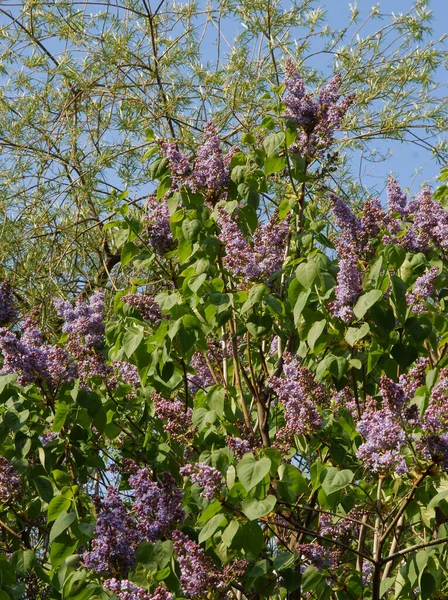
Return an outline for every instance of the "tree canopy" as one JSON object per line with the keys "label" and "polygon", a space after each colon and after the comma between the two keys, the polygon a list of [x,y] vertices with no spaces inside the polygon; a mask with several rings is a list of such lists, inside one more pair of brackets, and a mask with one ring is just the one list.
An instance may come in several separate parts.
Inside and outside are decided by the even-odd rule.
{"label": "tree canopy", "polygon": [[[448,169],[442,167],[438,189],[425,188],[411,198],[397,178],[387,179],[385,204],[355,183],[347,166],[350,149],[381,136],[400,137],[419,127],[433,138],[444,131],[444,106],[429,75],[445,61],[445,52],[424,41],[429,17],[426,2],[418,2],[411,13],[388,22],[377,32],[343,45],[349,32],[324,29],[316,3],[306,2],[288,7],[270,2],[209,5],[45,3],[38,1],[0,8],[8,23],[1,31],[6,69],[1,118],[3,155],[3,280],[0,285],[0,599],[141,600],[207,599],[274,600],[422,600],[447,597],[448,345],[447,319]],[[246,25],[232,48],[202,63],[201,48],[211,28],[223,43],[238,16]],[[311,65],[316,39],[334,58],[335,71],[327,77]],[[432,149],[442,161],[444,145]]]}

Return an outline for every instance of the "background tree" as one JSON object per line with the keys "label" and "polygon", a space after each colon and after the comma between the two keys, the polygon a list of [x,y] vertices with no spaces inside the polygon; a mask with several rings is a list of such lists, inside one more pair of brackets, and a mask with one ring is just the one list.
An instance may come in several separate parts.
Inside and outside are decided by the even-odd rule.
{"label": "background tree", "polygon": [[[2,95],[0,104],[2,276],[11,280],[23,303],[49,309],[48,298],[53,295],[72,296],[105,283],[120,286],[117,248],[103,224],[113,218],[125,190],[128,204],[142,206],[150,189],[149,162],[143,158],[150,145],[146,134],[149,127],[158,138],[175,140],[191,152],[211,114],[228,145],[260,122],[265,113],[274,114],[286,57],[294,59],[307,83],[320,85],[331,75],[316,58],[327,57],[326,64],[343,72],[342,92],[357,94],[334,149],[341,150],[330,178],[321,178],[320,185],[336,184],[349,193],[353,202],[363,197],[339,162],[348,148],[371,147],[371,140],[389,138],[416,141],[431,149],[440,160],[446,160],[444,145],[438,145],[435,137],[446,129],[446,103],[433,79],[437,69],[446,67],[446,50],[431,39],[429,3],[419,0],[408,14],[392,18],[373,8],[366,25],[355,8],[345,29],[336,32],[327,23],[318,2],[308,0],[282,5],[279,1],[201,3],[98,2],[2,2],[1,34]],[[374,33],[364,33],[376,19],[379,27]]]}

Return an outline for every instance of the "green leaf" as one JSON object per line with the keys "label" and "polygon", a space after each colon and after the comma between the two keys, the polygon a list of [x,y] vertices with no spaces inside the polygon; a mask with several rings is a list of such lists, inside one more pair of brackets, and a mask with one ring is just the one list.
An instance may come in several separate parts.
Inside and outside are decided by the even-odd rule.
{"label": "green leaf", "polygon": [[348,369],[349,363],[346,357],[331,355],[326,358],[325,364],[328,370],[338,381],[344,376]]}
{"label": "green leaf", "polygon": [[201,223],[198,219],[194,219],[190,221],[185,219],[182,223],[182,231],[186,240],[190,241],[195,241],[198,234],[201,229]]}
{"label": "green leaf", "polygon": [[387,260],[390,265],[397,271],[403,263],[406,257],[406,250],[401,246],[397,244],[388,244],[384,249],[383,253]]}
{"label": "green leaf", "polygon": [[241,309],[241,314],[244,314],[246,312],[256,304],[260,302],[263,298],[269,291],[268,287],[264,284],[258,284],[253,286],[249,293],[249,296],[247,300],[243,305]]}
{"label": "green leaf", "polygon": [[307,340],[309,346],[311,350],[313,350],[318,339],[322,334],[326,326],[327,321],[325,320],[318,321],[314,323],[308,333]]}
{"label": "green leaf", "polygon": [[50,531],[50,535],[49,537],[50,543],[56,538],[62,534],[76,519],[76,514],[74,511],[69,513],[65,512],[59,515],[59,516],[54,523]]}
{"label": "green leaf", "polygon": [[370,327],[368,323],[364,323],[360,328],[353,327],[349,327],[345,335],[345,339],[350,346],[355,346],[357,342],[367,335],[370,331]]}
{"label": "green leaf", "polygon": [[143,339],[144,334],[142,330],[128,329],[124,334],[122,340],[122,347],[127,357],[130,358],[138,347]]}
{"label": "green leaf", "polygon": [[48,523],[58,518],[61,513],[65,512],[69,508],[71,504],[71,500],[60,495],[53,497],[49,504],[47,514],[47,521]]}
{"label": "green leaf", "polygon": [[259,483],[269,472],[271,465],[271,460],[265,457],[258,461],[256,459],[252,454],[246,454],[237,465],[237,471],[238,477],[241,483],[246,490],[249,491]]}
{"label": "green leaf", "polygon": [[273,565],[276,572],[281,571],[287,568],[294,566],[296,557],[290,552],[284,551],[277,555],[274,560]]}
{"label": "green leaf", "polygon": [[382,297],[383,293],[381,290],[371,290],[360,297],[357,301],[353,309],[355,315],[359,320],[364,316],[371,306],[372,306]]}
{"label": "green leaf", "polygon": [[296,270],[296,277],[302,286],[307,289],[311,288],[311,287],[319,273],[319,269],[317,265],[313,260],[308,260],[310,261],[300,263]]}
{"label": "green leaf", "polygon": [[241,140],[242,144],[247,145],[253,145],[256,143],[256,139],[254,135],[250,133],[245,133],[241,136]]}
{"label": "green leaf", "polygon": [[273,509],[277,501],[276,497],[272,495],[268,495],[264,500],[257,500],[254,498],[248,498],[243,501],[242,506],[242,510],[249,520],[255,520],[260,518],[270,513]]}
{"label": "green leaf", "polygon": [[221,513],[212,517],[204,526],[201,530],[199,534],[198,539],[199,544],[201,544],[212,536],[223,523],[224,525],[227,521],[226,517]]}
{"label": "green leaf", "polygon": [[281,146],[282,146],[285,140],[285,135],[282,131],[278,133],[273,133],[266,137],[263,142],[263,146],[266,152],[267,156],[271,155]]}
{"label": "green leaf", "polygon": [[294,306],[293,314],[294,318],[294,322],[296,326],[305,307],[309,298],[311,291],[309,290],[305,292],[300,292],[300,293]]}
{"label": "green leaf", "polygon": [[11,563],[14,567],[16,573],[24,574],[29,572],[33,565],[35,558],[35,554],[33,550],[25,550],[23,551],[18,551],[14,552],[11,558]]}
{"label": "green leaf", "polygon": [[322,487],[327,495],[329,495],[342,489],[349,485],[353,481],[354,475],[352,471],[347,469],[340,471],[335,467],[331,467],[327,469],[325,478],[322,484]]}
{"label": "green leaf", "polygon": [[229,548],[231,547],[234,538],[239,529],[240,525],[239,520],[233,519],[228,525],[222,534],[222,539],[225,545]]}
{"label": "green leaf", "polygon": [[280,495],[284,500],[291,504],[294,504],[300,496],[308,491],[308,484],[306,480],[298,469],[298,468],[291,464],[287,463],[284,463],[279,466],[278,472],[280,479],[277,488]]}
{"label": "green leaf", "polygon": [[53,497],[53,486],[52,482],[48,477],[44,476],[39,476],[34,479],[34,484],[39,495],[44,501],[49,502]]}
{"label": "green leaf", "polygon": [[267,314],[261,316],[255,315],[249,318],[246,324],[247,329],[254,338],[258,338],[263,336],[270,332],[273,324],[273,320],[271,316]]}
{"label": "green leaf", "polygon": [[283,171],[287,165],[287,161],[285,157],[275,155],[271,155],[265,160],[264,169],[266,175]]}
{"label": "green leaf", "polygon": [[61,431],[65,423],[65,421],[70,410],[70,408],[64,401],[59,401],[57,406],[52,429],[56,433]]}
{"label": "green leaf", "polygon": [[419,580],[420,594],[421,600],[431,600],[435,597],[436,587],[436,582],[433,576],[429,572],[424,572],[421,576]]}
{"label": "green leaf", "polygon": [[79,541],[71,537],[66,533],[63,533],[55,539],[51,544],[50,551],[50,556],[51,564],[56,568],[69,556],[71,556],[79,545]]}
{"label": "green leaf", "polygon": [[418,351],[415,347],[408,344],[401,343],[397,343],[392,347],[391,351],[391,355],[402,368],[406,368],[412,364],[418,357]]}

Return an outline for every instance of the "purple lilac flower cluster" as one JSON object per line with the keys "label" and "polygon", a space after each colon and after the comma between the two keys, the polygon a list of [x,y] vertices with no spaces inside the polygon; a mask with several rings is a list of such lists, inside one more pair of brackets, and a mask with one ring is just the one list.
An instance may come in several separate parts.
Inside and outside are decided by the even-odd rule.
{"label": "purple lilac flower cluster", "polygon": [[210,371],[209,365],[202,352],[195,352],[191,360],[191,365],[196,372],[196,375],[188,374],[188,380],[190,384],[190,391],[194,394],[200,389],[204,389],[214,384],[215,382]]}
{"label": "purple lilac flower cluster", "polygon": [[0,327],[0,347],[4,360],[1,373],[19,373],[18,381],[22,386],[43,381],[54,388],[66,382],[73,381],[77,376],[77,366],[69,359],[67,352],[58,347],[43,343],[42,335],[35,325],[31,317],[27,316],[23,321],[23,328],[21,338],[6,328]]}
{"label": "purple lilac flower cluster", "polygon": [[448,369],[445,368],[440,370],[439,379],[433,388],[430,396],[428,406],[424,414],[424,430],[433,433],[444,433],[448,432]]}
{"label": "purple lilac flower cluster", "polygon": [[[433,245],[438,248],[448,248],[448,215],[440,204],[433,199],[429,188],[422,190],[414,199],[408,202],[398,183],[394,178],[390,177],[388,181],[387,189],[389,214],[386,223],[389,234],[384,237],[384,243],[396,243],[413,252],[426,252]],[[391,217],[393,213],[399,213],[401,221]]]}
{"label": "purple lilac flower cluster", "polygon": [[399,383],[408,398],[413,398],[417,389],[425,384],[426,373],[429,362],[429,358],[420,358],[413,368],[411,368],[407,374],[400,374]]}
{"label": "purple lilac flower cluster", "polygon": [[205,191],[209,194],[214,194],[226,188],[229,182],[228,170],[224,163],[223,154],[220,145],[220,139],[215,126],[210,120],[205,126],[204,133],[204,142],[199,146],[191,177],[191,187],[195,190],[201,190]]}
{"label": "purple lilac flower cluster", "polygon": [[438,267],[433,267],[422,276],[416,279],[412,292],[406,292],[406,300],[408,305],[414,313],[420,314],[425,311],[425,307],[424,303],[430,298],[434,291],[434,283],[439,274],[439,270]]}
{"label": "purple lilac flower cluster", "polygon": [[71,340],[78,340],[82,339],[85,346],[89,348],[95,348],[101,346],[104,340],[104,335],[105,329],[104,322],[104,293],[100,289],[92,295],[88,303],[82,300],[78,300],[74,306],[70,302],[57,298],[53,301],[58,315],[64,320],[63,331],[69,334]]}
{"label": "purple lilac flower cluster", "polygon": [[419,442],[418,447],[424,459],[441,465],[442,469],[448,473],[448,369],[445,368],[440,370],[439,379],[433,388],[429,400],[428,405],[419,424],[422,426],[424,434]]}
{"label": "purple lilac flower cluster", "polygon": [[191,171],[191,167],[188,158],[178,150],[176,143],[170,142],[160,142],[160,146],[162,153],[168,160],[173,184],[181,184]]}
{"label": "purple lilac flower cluster", "polygon": [[14,321],[18,316],[18,312],[15,306],[14,299],[11,286],[6,282],[2,282],[0,285],[0,326],[4,326]]}
{"label": "purple lilac flower cluster", "polygon": [[246,572],[249,563],[245,558],[241,559],[234,560],[230,563],[224,567],[223,574],[223,579],[226,586],[230,585],[234,582],[239,582]]}
{"label": "purple lilac flower cluster", "polygon": [[193,483],[197,483],[203,490],[200,495],[206,499],[211,500],[213,496],[220,491],[224,483],[222,474],[217,469],[202,462],[199,462],[194,465],[188,464],[180,469],[180,474],[190,478]]}
{"label": "purple lilac flower cluster", "polygon": [[159,586],[155,590],[153,594],[148,593],[140,587],[128,580],[117,580],[116,578],[112,578],[105,581],[103,585],[104,589],[112,592],[121,600],[173,600],[174,595],[164,588]]}
{"label": "purple lilac flower cluster", "polygon": [[177,398],[168,400],[164,399],[160,394],[154,393],[151,397],[154,404],[155,411],[158,418],[164,421],[163,427],[165,432],[170,434],[173,439],[181,443],[186,443],[191,442],[195,435],[197,429],[192,426],[192,408],[185,409],[184,404]]}
{"label": "purple lilac flower cluster", "polygon": [[375,472],[383,473],[394,470],[399,474],[405,474],[409,469],[401,452],[406,442],[406,435],[395,410],[385,401],[382,408],[377,408],[375,400],[371,398],[366,403],[366,408],[357,424],[357,428],[366,441],[358,448],[357,457],[364,462],[365,466]]}
{"label": "purple lilac flower cluster", "polygon": [[[296,550],[300,557],[302,561],[306,561],[316,567],[317,570],[321,570],[329,565],[329,553],[328,549],[324,547],[317,543],[310,543],[306,544],[297,544]],[[305,565],[302,565],[301,569],[302,571],[305,569]]]}
{"label": "purple lilac flower cluster", "polygon": [[220,139],[216,127],[210,120],[205,126],[202,143],[198,146],[197,155],[192,167],[185,155],[178,151],[176,144],[172,143],[160,143],[163,155],[168,159],[173,183],[173,190],[182,185],[194,191],[199,191],[205,193],[209,201],[212,196],[215,203],[226,191],[230,180],[228,169],[232,155],[240,149],[233,146],[225,157],[222,152]]}
{"label": "purple lilac flower cluster", "polygon": [[21,492],[21,485],[20,478],[13,467],[6,458],[0,456],[0,504],[9,504],[16,501]]}
{"label": "purple lilac flower cluster", "polygon": [[147,320],[152,326],[158,326],[162,318],[162,315],[160,307],[153,297],[147,295],[142,293],[135,293],[133,294],[128,294],[121,297],[121,301],[137,309],[140,313],[143,319]]}
{"label": "purple lilac flower cluster", "polygon": [[171,232],[170,225],[170,217],[168,207],[166,203],[158,201],[154,195],[148,197],[147,206],[147,214],[145,218],[145,227],[144,234],[148,239],[148,241],[156,253],[162,256],[166,253],[174,249],[175,245],[174,239]]}
{"label": "purple lilac flower cluster", "polygon": [[72,356],[77,360],[76,364],[78,375],[85,385],[89,377],[96,376],[108,381],[109,386],[115,386],[117,382],[112,367],[107,364],[105,358],[101,352],[101,347],[104,341],[105,330],[104,321],[104,293],[100,289],[91,296],[88,302],[79,299],[73,306],[69,301],[64,301],[56,298],[54,302],[57,313],[65,321],[62,330],[68,334],[68,340],[67,347]]}
{"label": "purple lilac flower cluster", "polygon": [[250,243],[246,240],[236,221],[229,215],[225,209],[220,208],[218,221],[221,229],[220,240],[225,246],[226,252],[224,259],[224,264],[234,277],[241,278],[246,282],[265,281],[281,269],[283,262],[284,248],[289,229],[289,223],[287,219],[277,222],[277,214],[273,214],[265,225],[257,227]]}
{"label": "purple lilac flower cluster", "polygon": [[180,582],[184,593],[190,596],[202,596],[208,591],[222,588],[224,583],[216,569],[211,558],[206,556],[202,548],[181,531],[174,531],[172,537],[181,573]]}
{"label": "purple lilac flower cluster", "polygon": [[402,412],[404,406],[408,399],[406,392],[401,383],[396,383],[388,377],[382,376],[380,379],[379,389],[383,400],[383,407],[387,402],[387,406],[396,413],[398,414]]}
{"label": "purple lilac flower cluster", "polygon": [[285,352],[283,367],[284,378],[271,376],[268,381],[285,408],[285,425],[277,434],[277,438],[287,443],[292,441],[294,435],[312,434],[322,426],[322,418],[317,407],[326,403],[327,396],[323,387],[314,378],[313,374],[307,368],[299,367],[298,360]]}
{"label": "purple lilac flower cluster", "polygon": [[251,452],[253,448],[248,440],[237,437],[231,436],[226,436],[226,445],[234,454],[237,460],[239,460],[247,453]]}
{"label": "purple lilac flower cluster", "polygon": [[389,175],[387,186],[388,208],[389,214],[395,213],[399,213],[402,217],[406,215],[407,201],[407,196],[403,192],[396,179]]}
{"label": "purple lilac flower cluster", "polygon": [[118,371],[120,375],[122,380],[126,383],[131,386],[134,392],[140,387],[140,379],[137,367],[133,364],[126,361],[113,361],[112,366]]}
{"label": "purple lilac flower cluster", "polygon": [[128,512],[120,498],[117,489],[109,487],[105,499],[93,498],[98,517],[94,532],[95,536],[91,543],[91,550],[84,553],[83,558],[86,567],[95,571],[116,575],[120,574],[126,575],[131,566],[135,563],[135,549],[141,539],[136,530],[136,521]]}
{"label": "purple lilac flower cluster", "polygon": [[137,529],[141,536],[150,541],[155,541],[163,536],[168,536],[175,525],[182,524],[186,516],[182,508],[182,495],[173,477],[168,473],[164,473],[160,483],[152,481],[150,471],[146,468],[141,468],[129,478],[129,483],[134,490],[135,500],[132,511],[137,519]]}
{"label": "purple lilac flower cluster", "polygon": [[358,268],[358,259],[364,249],[365,231],[360,219],[354,215],[346,203],[336,196],[332,195],[333,212],[336,219],[336,224],[340,230],[339,237],[336,241],[336,246],[340,256],[339,267],[335,289],[336,300],[329,303],[328,307],[332,314],[345,322],[349,322],[354,319],[353,306],[362,292],[362,275]]}
{"label": "purple lilac flower cluster", "polygon": [[333,141],[335,130],[339,128],[346,113],[353,101],[353,94],[341,98],[340,91],[342,80],[341,75],[337,74],[320,92],[317,98],[306,93],[304,81],[300,76],[291,60],[287,60],[285,66],[286,73],[285,80],[285,86],[286,94],[284,100],[286,106],[285,115],[294,120],[299,128],[298,135],[294,147],[302,156],[312,158],[317,154],[321,154],[325,152]]}

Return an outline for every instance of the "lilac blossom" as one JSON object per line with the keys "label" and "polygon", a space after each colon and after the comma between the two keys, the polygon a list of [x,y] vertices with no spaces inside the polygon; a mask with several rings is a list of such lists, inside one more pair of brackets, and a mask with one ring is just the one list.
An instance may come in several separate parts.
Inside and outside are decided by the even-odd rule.
{"label": "lilac blossom", "polygon": [[[211,360],[207,361],[203,353],[198,351],[193,354],[191,361],[191,365],[196,372],[195,376],[190,374],[187,376],[191,386],[191,390],[194,394],[199,389],[204,389],[215,384],[214,378],[210,370],[210,366],[213,370],[213,364]],[[215,376],[218,374],[215,368]]]}
{"label": "lilac blossom", "polygon": [[218,221],[221,229],[220,240],[225,246],[226,252],[224,259],[224,264],[234,277],[242,278],[246,281],[265,281],[281,269],[283,262],[284,248],[289,229],[289,223],[287,219],[277,222],[277,214],[273,214],[265,225],[257,227],[250,242],[246,240],[237,223],[224,209],[220,209]]}
{"label": "lilac blossom", "polygon": [[424,414],[424,430],[433,433],[446,433],[448,430],[448,368],[443,368],[440,372],[438,381],[433,388],[429,399],[428,406]]}
{"label": "lilac blossom", "polygon": [[366,200],[363,205],[363,211],[360,224],[362,229],[369,239],[376,237],[379,233],[381,227],[385,227],[388,220],[379,200],[376,198]]}
{"label": "lilac blossom", "polygon": [[170,142],[159,142],[162,153],[168,160],[172,179],[174,184],[182,183],[190,172],[191,168],[188,158],[178,150],[176,143]]}
{"label": "lilac blossom", "polygon": [[113,361],[113,366],[119,373],[123,381],[132,387],[134,391],[140,387],[140,379],[137,367],[133,364],[126,361]]}
{"label": "lilac blossom", "polygon": [[322,426],[322,418],[316,406],[326,404],[327,397],[323,387],[314,378],[313,374],[307,368],[299,367],[297,360],[285,352],[283,356],[284,360],[283,369],[284,378],[272,376],[268,381],[270,385],[285,408],[284,414],[285,425],[277,434],[277,439],[286,441],[292,439],[294,435],[312,434]]}
{"label": "lilac blossom", "polygon": [[5,328],[0,328],[0,347],[4,359],[2,373],[18,373],[18,380],[21,385],[27,385],[44,381],[49,385],[55,388],[66,382],[73,381],[77,376],[76,366],[69,358],[67,353],[63,349],[43,343],[41,332],[36,327],[31,317],[26,316],[23,321],[22,335],[20,340],[16,334]]}
{"label": "lilac blossom", "polygon": [[162,319],[162,315],[160,307],[157,303],[154,298],[146,294],[140,293],[134,293],[132,294],[128,294],[121,297],[121,301],[137,309],[140,313],[143,319],[147,320],[152,326],[158,326]]}
{"label": "lilac blossom", "polygon": [[210,194],[214,194],[223,190],[227,187],[229,180],[228,170],[224,163],[223,154],[220,145],[220,140],[216,128],[210,120],[205,126],[204,133],[204,141],[198,148],[197,155],[192,172],[190,180],[191,187],[195,190],[203,190]]}
{"label": "lilac blossom", "polygon": [[112,578],[105,581],[103,585],[104,589],[112,592],[121,600],[173,600],[174,596],[165,588],[159,586],[155,590],[153,594],[148,593],[140,587],[128,580],[119,580],[115,578]]}
{"label": "lilac blossom", "polygon": [[408,398],[413,398],[417,389],[425,384],[426,373],[429,362],[429,358],[421,358],[407,374],[400,375],[399,382],[400,385],[403,389]]}
{"label": "lilac blossom", "polygon": [[383,406],[387,405],[392,410],[398,414],[401,412],[407,400],[407,395],[400,382],[396,383],[391,379],[383,375],[380,379],[380,384],[379,388],[383,401]]}
{"label": "lilac blossom", "polygon": [[17,474],[14,468],[5,457],[0,456],[0,504],[10,504],[16,501],[22,492],[20,477]]}
{"label": "lilac blossom", "polygon": [[171,232],[170,225],[170,217],[168,207],[166,203],[162,201],[158,201],[154,195],[150,195],[147,202],[147,214],[145,218],[145,223],[144,234],[147,238],[149,243],[157,254],[162,255],[174,249],[175,245],[174,239]]}
{"label": "lilac blossom", "polygon": [[438,267],[433,267],[422,276],[416,279],[413,290],[414,291],[406,293],[406,300],[408,305],[414,313],[420,314],[425,311],[425,307],[424,302],[430,298],[434,291],[434,283],[439,274],[439,270]]}
{"label": "lilac blossom", "polygon": [[375,402],[372,398],[357,425],[357,429],[363,435],[365,442],[358,448],[357,457],[363,461],[366,468],[376,473],[382,473],[394,470],[399,474],[407,473],[408,469],[406,462],[401,452],[406,442],[406,435],[395,411],[387,404],[379,409],[375,407]]}
{"label": "lilac blossom", "polygon": [[84,553],[83,558],[86,567],[95,571],[111,574],[126,574],[135,561],[135,548],[141,540],[137,533],[135,518],[130,515],[120,498],[117,489],[109,487],[105,499],[93,498],[98,516],[94,532],[94,538],[91,543],[91,550]]}
{"label": "lilac blossom", "polygon": [[197,430],[192,426],[192,408],[185,409],[184,405],[178,398],[167,400],[162,397],[157,392],[151,395],[157,417],[165,422],[163,426],[165,432],[170,434],[173,439],[179,442],[191,442]]}
{"label": "lilac blossom", "polygon": [[137,530],[144,538],[150,541],[155,541],[163,536],[167,537],[175,525],[182,524],[185,518],[185,514],[181,507],[182,503],[182,495],[173,477],[168,473],[163,474],[160,483],[152,481],[148,468],[142,468],[129,477],[129,484],[134,489],[135,500],[132,511],[137,520]]}
{"label": "lilac blossom", "polygon": [[332,206],[333,214],[335,218],[335,223],[340,231],[338,242],[338,247],[342,245],[343,254],[353,254],[358,253],[361,248],[360,245],[365,238],[365,231],[363,225],[362,220],[355,215],[346,203],[335,195],[331,194],[330,199]]}
{"label": "lilac blossom", "polygon": [[2,282],[0,285],[0,326],[4,326],[14,321],[18,316],[18,312],[15,306],[14,299],[11,287],[8,282]]}
{"label": "lilac blossom", "polygon": [[421,453],[422,457],[426,460],[439,464],[444,472],[448,472],[448,433],[446,433],[441,435],[433,434],[424,435],[419,442],[418,447]]}
{"label": "lilac blossom", "polygon": [[238,582],[245,574],[249,563],[245,558],[234,560],[225,566],[223,572],[223,577],[225,585],[228,586],[234,582]]}
{"label": "lilac blossom", "polygon": [[206,556],[202,548],[181,531],[174,531],[172,537],[181,573],[180,582],[184,593],[191,597],[205,595],[208,591],[222,588],[224,584],[217,571],[211,558]]}
{"label": "lilac blossom", "polygon": [[339,260],[339,270],[337,276],[337,284],[334,289],[335,291],[336,300],[329,303],[328,307],[332,314],[336,317],[347,323],[351,322],[354,318],[353,307],[362,292],[362,274],[358,268],[358,261],[356,255],[351,254],[346,257]]}
{"label": "lilac blossom", "polygon": [[407,198],[405,194],[402,191],[396,179],[391,176],[389,176],[387,184],[388,210],[389,214],[394,213],[398,213],[402,216],[405,216],[406,212]]}
{"label": "lilac blossom", "polygon": [[[315,566],[317,570],[321,570],[325,567],[329,565],[329,553],[328,549],[324,547],[317,543],[310,543],[308,544],[297,544],[296,550],[300,557],[302,561],[304,560]],[[302,571],[304,570],[302,565]]]}
{"label": "lilac blossom", "polygon": [[77,346],[81,344],[80,340],[82,340],[83,345],[89,349],[101,346],[104,340],[105,327],[104,324],[104,293],[100,290],[92,295],[88,303],[82,300],[78,300],[74,305],[68,301],[57,298],[54,303],[58,316],[64,320],[63,331],[69,334],[69,338]]}
{"label": "lilac blossom", "polygon": [[312,157],[317,153],[321,153],[333,142],[335,130],[339,128],[346,113],[353,100],[351,95],[341,98],[339,91],[342,81],[340,74],[336,75],[320,92],[317,98],[312,96],[306,92],[303,79],[300,77],[291,60],[287,60],[285,66],[286,73],[285,78],[285,88],[286,92],[284,100],[286,106],[285,115],[295,121],[298,126],[297,139],[294,146],[302,155]]}
{"label": "lilac blossom", "polygon": [[448,216],[441,204],[433,200],[429,188],[425,188],[416,198],[416,208],[414,212],[414,225],[423,241],[431,240],[436,246],[443,249],[448,247]]}
{"label": "lilac blossom", "polygon": [[222,474],[217,469],[202,462],[199,462],[194,465],[188,464],[181,468],[179,472],[182,475],[190,478],[193,483],[197,483],[203,490],[200,495],[206,499],[209,500],[220,491],[224,483]]}
{"label": "lilac blossom", "polygon": [[251,452],[253,448],[252,447],[248,440],[243,439],[238,437],[230,436],[226,436],[226,445],[234,454],[237,460],[239,460],[247,453]]}

